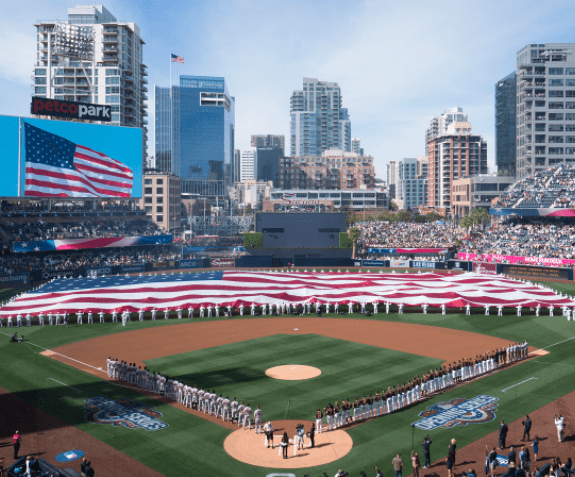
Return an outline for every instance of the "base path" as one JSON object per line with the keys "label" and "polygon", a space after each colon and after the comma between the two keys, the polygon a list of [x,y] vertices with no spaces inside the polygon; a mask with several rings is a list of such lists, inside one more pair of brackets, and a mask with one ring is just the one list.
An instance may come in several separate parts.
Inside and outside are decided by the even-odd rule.
{"label": "base path", "polygon": [[19,456],[34,455],[47,461],[59,468],[71,468],[79,472],[81,459],[66,463],[56,462],[55,457],[62,452],[72,450],[84,450],[86,459],[92,462],[96,475],[111,476],[125,476],[162,477],[160,473],[143,464],[62,420],[32,405],[20,398],[0,388],[0,409],[2,409],[2,425],[0,429],[0,463],[6,468],[14,462],[13,455],[12,436],[15,430],[19,430],[22,437],[22,444],[20,449]]}
{"label": "base path", "polygon": [[[286,420],[272,421],[274,426],[274,448],[267,448],[265,434],[256,434],[253,429],[249,430],[238,430],[230,434],[224,442],[224,448],[229,455],[242,462],[262,467],[288,469],[310,467],[327,464],[345,456],[353,448],[353,442],[347,431],[338,429],[334,431],[319,433],[315,433],[315,448],[310,448],[311,443],[309,437],[304,437],[304,449],[297,450],[294,446],[294,438],[296,434],[296,424],[302,423],[307,434],[313,422],[308,421]],[[286,431],[291,442],[288,447],[288,458],[284,459],[279,445],[283,436]]]}
{"label": "base path", "polygon": [[[135,363],[143,367],[146,360],[279,334],[303,335],[314,334],[440,359],[448,363],[464,358],[468,358],[509,345],[509,340],[453,329],[406,323],[348,318],[318,318],[314,316],[303,318],[299,316],[291,318],[254,318],[197,322],[192,321],[162,327],[138,329],[77,342],[53,349],[56,353],[52,358],[101,377],[105,377],[106,359],[110,357]],[[430,324],[434,320],[430,314]],[[136,321],[132,326],[139,327]]]}

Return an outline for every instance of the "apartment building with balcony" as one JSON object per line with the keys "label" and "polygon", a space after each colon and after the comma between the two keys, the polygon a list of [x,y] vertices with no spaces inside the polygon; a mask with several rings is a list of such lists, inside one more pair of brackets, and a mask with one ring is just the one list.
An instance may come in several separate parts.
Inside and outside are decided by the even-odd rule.
{"label": "apartment building with balcony", "polygon": [[376,186],[373,156],[361,156],[357,154],[334,149],[327,150],[320,156],[283,157],[279,159],[278,187],[282,189],[336,189],[340,190],[353,189],[372,189]]}
{"label": "apartment building with balcony", "polygon": [[303,78],[303,90],[294,90],[290,100],[290,153],[291,157],[300,156],[321,156],[326,149],[341,149],[347,152],[351,152],[351,123],[347,109],[342,108],[342,102],[341,89],[336,82],[319,81],[315,78]]}
{"label": "apartment building with balcony", "polygon": [[427,145],[429,141],[445,133],[450,124],[454,122],[468,122],[468,115],[464,113],[462,108],[458,107],[454,107],[443,110],[445,111],[441,115],[435,116],[430,119],[430,126],[426,130],[425,145],[427,151]]}
{"label": "apartment building with balcony", "polygon": [[570,43],[529,44],[517,52],[516,97],[516,158],[517,178],[524,178],[548,167],[567,163],[571,164],[575,163],[575,43]]}
{"label": "apartment building with balcony", "polygon": [[143,151],[142,164],[144,168],[147,157],[147,127],[148,73],[143,58],[143,42],[138,25],[132,22],[119,22],[103,5],[80,5],[68,9],[68,20],[40,21],[34,24],[37,32],[37,57],[32,76],[34,96],[73,101],[110,105],[112,110],[112,125],[142,128],[143,134]]}
{"label": "apartment building with balcony", "polygon": [[450,124],[445,133],[430,140],[427,144],[428,169],[427,188],[427,206],[442,209],[449,213],[451,207],[452,189],[453,180],[468,176],[487,173],[487,144],[482,137],[471,133],[471,124],[467,122],[455,122]]}

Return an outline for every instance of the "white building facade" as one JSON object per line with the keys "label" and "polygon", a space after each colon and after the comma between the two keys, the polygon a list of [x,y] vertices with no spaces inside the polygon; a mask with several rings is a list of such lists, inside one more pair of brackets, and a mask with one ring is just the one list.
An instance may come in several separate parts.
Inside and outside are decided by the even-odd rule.
{"label": "white building facade", "polygon": [[516,177],[521,178],[532,175],[540,170],[566,163],[575,164],[575,43],[551,43],[549,44],[530,44],[521,49],[517,54],[516,95]]}
{"label": "white building facade", "polygon": [[240,154],[240,181],[256,180],[257,160],[257,148],[251,147],[253,148],[247,148],[242,150]]}
{"label": "white building facade", "polygon": [[468,115],[464,113],[462,108],[458,107],[451,108],[445,109],[443,113],[430,119],[430,126],[426,130],[425,147],[425,151],[427,151],[427,145],[430,140],[440,136],[448,131],[446,130],[452,122],[468,122]]}
{"label": "white building facade", "polygon": [[418,158],[404,158],[397,162],[397,173],[398,179],[396,185],[396,197],[402,205],[402,209],[412,209],[426,203],[427,199],[427,179],[423,177],[418,176]]}
{"label": "white building facade", "polygon": [[147,158],[147,68],[143,60],[143,48],[144,42],[141,38],[139,27],[133,22],[120,22],[102,5],[81,5],[68,9],[68,21],[42,21],[35,24],[37,32],[37,57],[33,73],[33,91],[35,96],[71,101],[112,105],[112,124],[122,126],[142,128],[143,134],[143,165]]}

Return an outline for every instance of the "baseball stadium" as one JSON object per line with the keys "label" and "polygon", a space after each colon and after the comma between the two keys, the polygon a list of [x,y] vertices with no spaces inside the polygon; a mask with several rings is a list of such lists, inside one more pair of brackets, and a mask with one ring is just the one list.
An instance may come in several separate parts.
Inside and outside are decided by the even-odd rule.
{"label": "baseball stadium", "polygon": [[[430,467],[419,470],[423,475],[449,475],[446,459],[453,438],[457,444],[456,474],[484,470],[486,450],[498,446],[503,420],[509,428],[502,450],[498,450],[499,474],[507,471],[509,446],[530,446],[536,434],[540,442],[537,466],[559,457],[564,460],[574,451],[570,417],[575,409],[573,373],[573,279],[534,278],[533,266],[526,267],[526,278],[497,274],[487,265],[478,269],[462,260],[405,260],[357,260],[350,266],[212,268],[120,274],[111,269],[69,276],[65,274],[27,284],[9,283],[2,288],[1,328],[3,439],[0,456],[12,476],[30,455],[63,476],[78,475],[83,457],[102,475],[187,475],[272,476],[373,475],[375,466],[390,476],[394,456],[403,455],[404,475],[412,473],[411,456],[413,450],[423,458],[422,440],[430,438]],[[568,419],[563,442],[558,444],[554,419],[561,414]],[[12,436],[18,431],[19,455],[13,460]],[[530,436],[523,442],[526,415],[533,423]],[[431,263],[448,264],[444,269],[430,270]],[[419,254],[437,253],[420,247]],[[313,448],[309,432],[315,426]]]}

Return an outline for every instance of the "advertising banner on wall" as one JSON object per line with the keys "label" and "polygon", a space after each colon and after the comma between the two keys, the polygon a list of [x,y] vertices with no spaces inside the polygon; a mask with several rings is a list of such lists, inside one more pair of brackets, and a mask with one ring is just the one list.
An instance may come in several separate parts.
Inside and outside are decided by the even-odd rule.
{"label": "advertising banner on wall", "polygon": [[497,264],[495,263],[473,262],[473,270],[474,272],[486,274],[495,275],[497,274]]}
{"label": "advertising banner on wall", "polygon": [[0,116],[0,155],[3,159],[3,196],[17,196],[46,197],[142,197],[142,130],[138,128],[122,127],[109,125],[6,116]]}
{"label": "advertising banner on wall", "polygon": [[468,271],[470,270],[469,266],[470,262],[464,261],[457,261],[454,260],[447,262],[447,268],[455,270]]}
{"label": "advertising banner on wall", "polygon": [[179,268],[181,269],[196,268],[202,268],[203,266],[203,260],[201,259],[190,259],[186,260],[180,260],[179,263]]}
{"label": "advertising banner on wall", "polygon": [[502,264],[501,267],[503,274],[514,276],[538,278],[554,278],[567,280],[572,279],[573,270],[553,267],[542,267],[506,264]]}
{"label": "advertising banner on wall", "polygon": [[6,284],[9,283],[14,283],[12,284],[21,283],[21,284],[28,283],[30,280],[30,274],[28,273],[14,273],[16,274],[4,275],[0,275],[0,283]]}
{"label": "advertising banner on wall", "polygon": [[408,260],[390,260],[389,263],[390,263],[390,267],[395,268],[409,268],[410,266],[410,261]]}
{"label": "advertising banner on wall", "polygon": [[439,268],[438,266],[439,264],[444,265],[444,263],[442,262],[426,261],[411,261],[411,267],[414,268],[434,269]]}
{"label": "advertising banner on wall", "polygon": [[103,122],[111,122],[111,105],[103,105],[88,103],[59,100],[41,97],[33,97],[31,105],[31,114],[43,115],[47,116],[83,120],[91,120]]}
{"label": "advertising banner on wall", "polygon": [[218,268],[219,267],[234,267],[235,263],[235,262],[233,258],[217,258],[215,259],[210,259],[210,266]]}
{"label": "advertising banner on wall", "polygon": [[384,267],[389,266],[388,261],[384,260],[363,260],[362,262],[362,266],[367,267]]}

